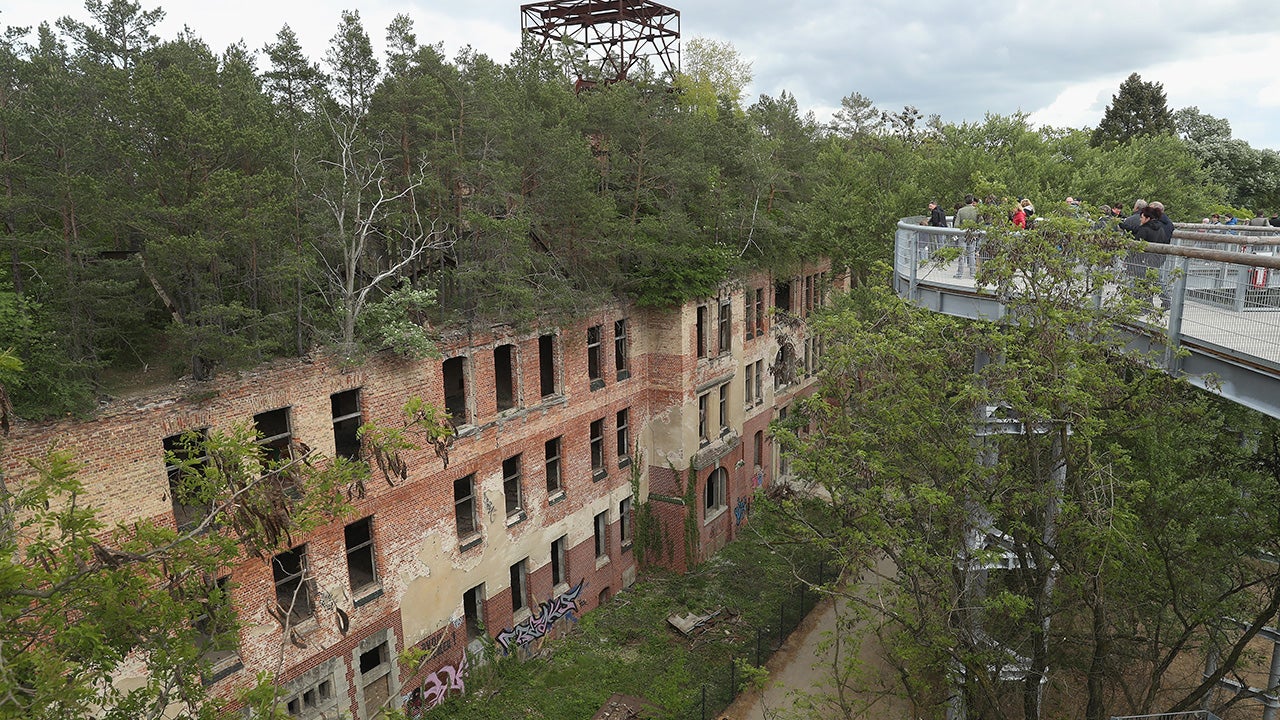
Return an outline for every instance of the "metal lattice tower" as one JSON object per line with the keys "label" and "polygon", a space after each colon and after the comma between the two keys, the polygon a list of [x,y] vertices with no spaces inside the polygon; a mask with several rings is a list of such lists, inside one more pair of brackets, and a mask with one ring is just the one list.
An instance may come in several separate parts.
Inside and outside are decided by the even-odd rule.
{"label": "metal lattice tower", "polygon": [[565,41],[581,46],[587,53],[590,68],[578,80],[579,87],[625,80],[636,64],[644,58],[652,58],[655,66],[663,70],[672,78],[680,69],[679,48],[679,12],[669,7],[647,0],[551,0],[521,5],[522,31],[539,38],[544,52],[551,43]]}

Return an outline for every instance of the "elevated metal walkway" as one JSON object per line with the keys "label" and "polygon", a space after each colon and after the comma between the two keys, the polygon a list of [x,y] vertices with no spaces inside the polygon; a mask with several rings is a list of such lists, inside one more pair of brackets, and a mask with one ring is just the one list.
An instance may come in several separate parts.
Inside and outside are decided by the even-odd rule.
{"label": "elevated metal walkway", "polygon": [[[1247,234],[1177,230],[1173,245],[1152,248],[1166,256],[1166,266],[1182,271],[1169,274],[1170,309],[1123,328],[1133,346],[1147,351],[1178,347],[1187,353],[1161,352],[1165,370],[1213,393],[1268,415],[1280,419],[1280,244],[1280,236],[1272,233]],[[898,223],[895,239],[894,280],[896,293],[920,306],[954,316],[992,320],[1001,318],[1006,310],[998,297],[976,284],[971,275],[971,263],[940,263],[931,258],[931,249],[962,244],[966,230],[923,226],[923,218],[907,218]],[[981,247],[973,249],[981,263]]]}

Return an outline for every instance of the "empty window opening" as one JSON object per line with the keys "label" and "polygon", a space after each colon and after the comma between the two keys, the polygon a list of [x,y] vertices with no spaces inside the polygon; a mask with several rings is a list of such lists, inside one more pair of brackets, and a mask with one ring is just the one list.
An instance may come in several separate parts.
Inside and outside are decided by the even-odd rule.
{"label": "empty window opening", "polygon": [[545,465],[546,485],[549,496],[562,491],[561,466],[561,437],[557,437],[545,442]]}
{"label": "empty window opening", "polygon": [[764,360],[755,360],[755,404],[758,405],[764,403]]}
{"label": "empty window opening", "polygon": [[472,474],[454,481],[455,510],[457,533],[460,540],[477,533],[476,511],[474,495],[474,475]]}
{"label": "empty window opening", "polygon": [[780,311],[787,312],[791,312],[791,285],[789,281],[775,283],[774,294],[774,306]]}
{"label": "empty window opening", "polygon": [[273,557],[272,564],[274,582],[278,607],[289,619],[291,623],[298,623],[312,616],[313,612],[308,579],[306,575],[307,568],[306,545],[301,545]]}
{"label": "empty window opening", "polygon": [[804,314],[807,316],[812,310],[814,306],[814,276],[810,275],[804,277],[804,284],[803,291],[804,295],[803,302]]}
{"label": "empty window opening", "polygon": [[331,395],[331,407],[336,456],[357,461],[360,457],[360,441],[357,433],[362,423],[362,416],[360,402],[360,389],[356,388]]}
{"label": "empty window opening", "polygon": [[756,336],[762,336],[764,333],[765,321],[764,288],[758,288],[754,290],[755,296],[755,322]]}
{"label": "empty window opening", "polygon": [[483,624],[482,610],[484,598],[484,585],[480,584],[463,593],[463,610],[468,640],[473,640],[481,635]]}
{"label": "empty window opening", "polygon": [[466,370],[466,357],[454,357],[444,360],[443,365],[443,387],[445,398],[445,407],[454,426],[464,425],[470,422],[467,407]]}
{"label": "empty window opening", "polygon": [[372,516],[355,521],[345,526],[344,533],[349,581],[352,591],[357,593],[376,584],[378,580],[376,569],[372,529]]}
{"label": "empty window opening", "polygon": [[505,501],[505,509],[508,517],[514,516],[521,512],[523,505],[522,492],[521,455],[516,455],[503,461],[503,489]]}
{"label": "empty window opening", "polygon": [[731,348],[731,326],[732,306],[730,300],[725,299],[720,302],[719,308],[718,329],[718,352],[722,354],[730,352]]}
{"label": "empty window opening", "polygon": [[593,389],[603,382],[602,378],[601,357],[601,344],[602,326],[597,325],[587,328],[587,345],[588,375]]}
{"label": "empty window opening", "polygon": [[258,443],[264,448],[266,459],[278,462],[290,458],[291,429],[290,424],[290,407],[286,407],[260,413],[254,416],[254,424],[259,437]]}
{"label": "empty window opening", "polygon": [[696,353],[698,358],[706,357],[708,353],[707,344],[707,326],[708,308],[704,305],[698,305],[696,313]]}
{"label": "empty window opening", "polygon": [[300,693],[284,702],[289,715],[294,717],[311,719],[329,717],[327,713],[336,711],[337,702],[334,692],[334,685],[332,679],[325,679],[306,688]]}
{"label": "empty window opening", "polygon": [[605,604],[610,600],[612,595],[610,587],[607,586],[602,589],[598,595],[598,605],[601,606]]}
{"label": "empty window opening", "polygon": [[748,408],[753,405],[755,400],[755,363],[747,363],[745,367],[745,375],[744,390],[745,404]]}
{"label": "empty window opening", "polygon": [[624,549],[632,543],[632,499],[629,497],[620,501],[619,506],[620,532],[620,541]]}
{"label": "empty window opening", "polygon": [[620,465],[629,460],[630,456],[629,413],[629,407],[618,411],[616,415],[616,424],[617,454]]}
{"label": "empty window opening", "polygon": [[596,515],[594,519],[594,529],[595,551],[597,559],[607,558],[609,549],[608,538],[608,510]]}
{"label": "empty window opening", "polygon": [[528,607],[527,568],[527,557],[510,567],[511,597],[512,611],[516,612]]}
{"label": "empty window opening", "polygon": [[709,418],[709,393],[704,393],[698,396],[698,429],[700,441],[705,444],[710,441]]}
{"label": "empty window opening", "polygon": [[728,431],[730,422],[729,417],[728,399],[729,395],[729,383],[724,383],[719,386],[718,396],[719,416],[719,431],[721,435]]}
{"label": "empty window opening", "polygon": [[238,657],[234,633],[230,632],[235,625],[228,614],[230,602],[229,575],[217,578],[206,597],[205,612],[193,619],[193,627],[198,634],[196,641],[197,648],[201,651],[201,658],[215,668]]}
{"label": "empty window opening", "polygon": [[616,375],[619,381],[626,379],[630,376],[628,350],[627,319],[622,319],[614,322],[614,355]]}
{"label": "empty window opening", "polygon": [[726,506],[726,496],[728,473],[723,467],[717,467],[708,477],[705,490],[705,510],[710,511],[717,510]]}
{"label": "empty window opening", "polygon": [[755,306],[752,299],[752,291],[749,290],[745,296],[744,307],[744,338],[748,340],[754,338],[755,324]]}
{"label": "empty window opening", "polygon": [[567,558],[566,554],[567,544],[567,536],[561,536],[552,542],[550,554],[551,573],[553,586],[556,585],[567,584],[569,580],[567,569]]}
{"label": "empty window opening", "polygon": [[771,370],[774,376],[774,385],[775,389],[789,385],[796,381],[796,353],[790,342],[784,341],[780,346],[775,358],[775,363]]}
{"label": "empty window opening", "polygon": [[591,466],[594,473],[602,473],[605,471],[604,462],[604,420],[602,418],[592,422],[590,426],[590,440]]}
{"label": "empty window opening", "polygon": [[163,443],[170,494],[176,526],[180,530],[187,530],[201,523],[212,510],[213,502],[210,489],[203,480],[203,473],[208,463],[206,451],[207,429],[200,429],[164,438]]}
{"label": "empty window opening", "polygon": [[540,394],[543,398],[557,393],[555,358],[555,335],[547,334],[539,337],[539,366]]}
{"label": "empty window opening", "polygon": [[516,404],[516,391],[515,380],[516,376],[515,361],[515,345],[506,344],[496,347],[493,352],[494,362],[496,403],[498,412],[514,408]]}
{"label": "empty window opening", "polygon": [[360,654],[359,659],[361,689],[366,711],[366,717],[379,718],[384,717],[384,711],[391,697],[391,667],[388,643],[384,642],[377,646]]}
{"label": "empty window opening", "polygon": [[756,468],[763,468],[763,439],[764,433],[762,430],[756,432],[754,436],[753,447],[753,463]]}

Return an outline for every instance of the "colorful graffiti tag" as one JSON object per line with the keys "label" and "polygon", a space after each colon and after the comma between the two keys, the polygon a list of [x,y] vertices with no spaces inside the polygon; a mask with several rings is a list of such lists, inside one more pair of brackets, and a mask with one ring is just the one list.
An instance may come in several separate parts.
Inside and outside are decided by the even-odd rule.
{"label": "colorful graffiti tag", "polygon": [[740,526],[749,515],[750,509],[750,501],[748,497],[744,497],[739,499],[735,506],[734,511],[735,522],[736,526]]}
{"label": "colorful graffiti tag", "polygon": [[405,711],[409,718],[420,718],[426,712],[440,704],[453,692],[465,693],[466,653],[462,658],[456,667],[448,665],[427,676],[420,687],[402,698]]}
{"label": "colorful graffiti tag", "polygon": [[581,579],[577,585],[559,596],[539,605],[530,616],[513,627],[499,632],[495,639],[505,654],[511,652],[513,646],[525,646],[534,641],[547,635],[557,621],[565,617],[576,624],[577,620],[573,614],[578,608],[577,602],[586,582]]}

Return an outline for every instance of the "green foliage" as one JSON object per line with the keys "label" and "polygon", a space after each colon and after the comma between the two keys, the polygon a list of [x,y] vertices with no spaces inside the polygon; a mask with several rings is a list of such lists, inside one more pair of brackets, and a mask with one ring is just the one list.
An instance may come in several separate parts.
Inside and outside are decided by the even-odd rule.
{"label": "green foliage", "polygon": [[1096,147],[1114,143],[1123,144],[1137,137],[1171,134],[1175,131],[1173,116],[1167,105],[1167,100],[1161,83],[1143,81],[1137,73],[1133,73],[1120,84],[1117,94],[1112,96],[1112,101],[1091,137],[1091,144]]}
{"label": "green foliage", "polygon": [[[885,642],[908,695],[919,707],[939,709],[958,688],[970,713],[999,716],[1015,702],[1032,718],[1039,704],[1023,702],[1040,681],[1035,672],[1023,683],[999,683],[991,668],[1015,663],[1015,654],[1050,672],[1072,697],[1086,697],[1088,718],[1195,708],[1213,681],[1164,696],[1155,691],[1169,666],[1203,666],[1205,648],[1217,644],[1221,659],[1244,642],[1236,631],[1223,635],[1217,617],[1266,618],[1280,605],[1280,578],[1275,567],[1244,559],[1273,540],[1274,513],[1260,509],[1279,491],[1273,471],[1259,471],[1257,446],[1240,438],[1274,438],[1274,422],[1220,402],[1158,371],[1128,350],[1114,328],[1150,308],[1151,286],[1128,287],[1114,269],[1127,251],[1113,234],[1088,230],[1084,221],[1048,215],[1031,231],[988,230],[978,282],[1003,298],[1009,312],[997,322],[968,322],[911,307],[886,288],[859,287],[816,324],[827,343],[821,389],[796,412],[795,424],[816,429],[807,437],[780,426],[775,434],[799,474],[830,495],[828,526],[798,520],[789,526],[799,540],[828,548],[869,581],[849,587],[851,599],[874,593],[872,609],[897,630]],[[992,562],[1011,555],[1013,569],[984,571],[981,584],[963,570],[965,562]],[[964,681],[951,685],[957,667],[964,667]],[[1001,430],[975,437],[975,427]]]}
{"label": "green foliage", "polygon": [[377,350],[387,348],[407,358],[418,359],[436,356],[435,346],[425,327],[427,312],[435,303],[436,291],[429,289],[415,289],[406,278],[399,287],[392,290],[382,299],[369,304],[358,320],[357,329],[363,346]]}
{"label": "green foliage", "polygon": [[[491,660],[467,677],[467,694],[452,698],[431,711],[432,717],[504,720],[515,717],[591,717],[616,692],[641,697],[661,709],[658,717],[698,717],[703,684],[709,687],[708,712],[727,705],[730,665],[739,668],[739,686],[762,671],[747,668],[755,657],[756,629],[763,631],[762,650],[766,658],[776,642],[779,607],[786,607],[788,629],[797,619],[796,575],[812,579],[823,557],[815,548],[791,542],[769,518],[769,512],[760,504],[738,539],[682,577],[657,568],[643,574],[638,583],[581,618],[564,636],[545,642],[540,658],[522,662],[507,656]],[[709,613],[722,608],[722,622],[695,643],[672,630],[666,620],[671,614]]]}
{"label": "green foliage", "polygon": [[[204,513],[182,530],[139,520],[111,527],[85,499],[71,454],[59,449],[29,460],[30,472],[0,484],[0,644],[0,715],[38,719],[75,717],[132,718],[162,714],[174,702],[183,718],[214,718],[223,702],[207,696],[200,676],[211,669],[205,651],[235,648],[236,614],[217,576],[247,552],[264,555],[277,551],[293,533],[304,533],[344,512],[342,490],[351,480],[351,467],[310,462],[315,458],[268,458],[252,432],[239,427],[230,432],[183,438],[185,449],[168,458],[179,469],[178,500],[202,505]],[[150,679],[140,687],[118,688],[109,681],[126,661],[138,664]],[[267,678],[263,678],[255,694],[265,698]]]}

